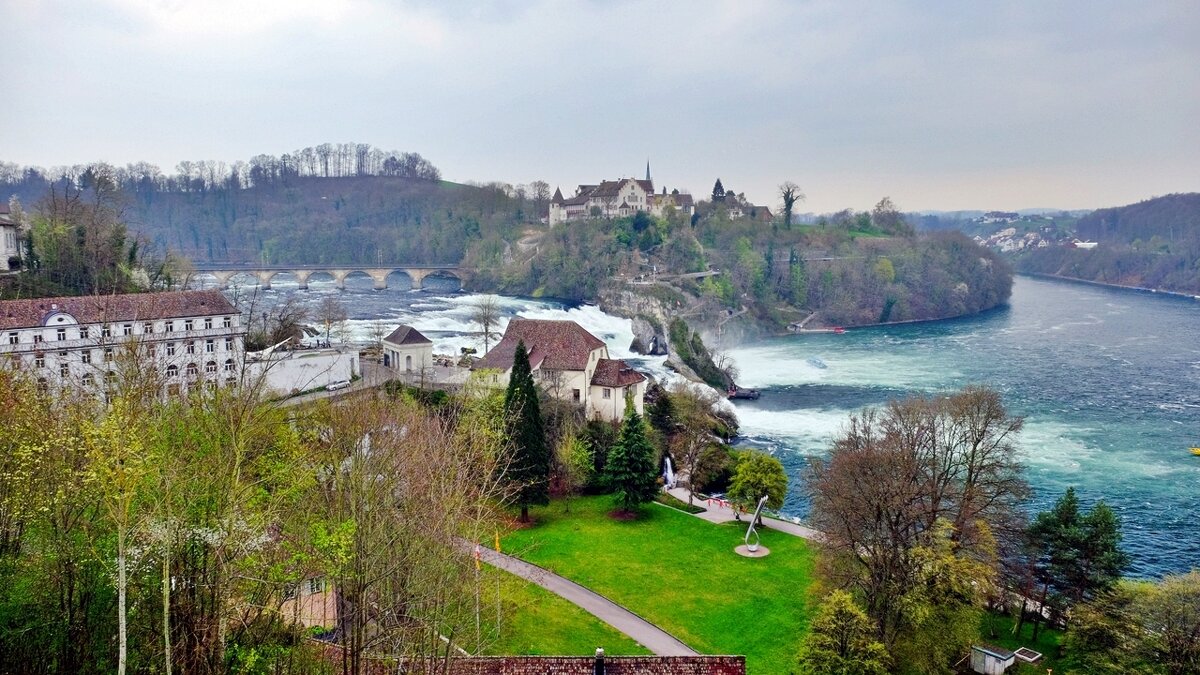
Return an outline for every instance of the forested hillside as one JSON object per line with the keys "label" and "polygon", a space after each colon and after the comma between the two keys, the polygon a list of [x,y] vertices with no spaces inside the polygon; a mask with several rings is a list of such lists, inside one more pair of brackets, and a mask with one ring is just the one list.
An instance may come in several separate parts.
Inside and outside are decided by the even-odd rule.
{"label": "forested hillside", "polygon": [[1100,209],[1079,219],[1075,226],[1078,238],[1099,242],[1095,248],[1085,249],[1056,246],[1029,251],[1016,258],[1018,271],[1062,276],[1098,282],[1200,294],[1200,193],[1170,195],[1119,208]]}
{"label": "forested hillside", "polygon": [[365,144],[324,144],[277,156],[257,155],[247,162],[183,161],[168,175],[152,164],[136,163],[121,167],[99,164],[45,170],[0,162],[0,196],[14,196],[32,210],[49,195],[86,191],[101,177],[117,186],[125,195],[119,209],[121,220],[159,250],[171,250],[197,261],[255,261],[297,263],[410,262],[436,264],[461,262],[468,242],[482,238],[512,239],[519,234],[519,224],[534,215],[546,190],[517,191],[504,184],[469,186],[440,181],[440,171],[417,153],[384,152]]}
{"label": "forested hillside", "polygon": [[[1011,268],[1000,258],[959,233],[915,234],[887,199],[871,212],[843,212],[813,225],[786,226],[749,217],[731,218],[727,209],[702,202],[694,222],[675,213],[659,220],[640,213],[631,219],[574,221],[548,231],[530,257],[507,262],[502,248],[482,241],[467,258],[479,271],[478,281],[507,291],[573,298],[593,298],[606,283],[641,281],[635,288],[681,307],[691,304],[693,315],[713,317],[743,310],[769,325],[780,327],[817,311],[816,325],[857,325],[891,321],[933,319],[970,314],[1005,303],[1011,292]],[[707,270],[720,272],[702,279],[678,276]]]}

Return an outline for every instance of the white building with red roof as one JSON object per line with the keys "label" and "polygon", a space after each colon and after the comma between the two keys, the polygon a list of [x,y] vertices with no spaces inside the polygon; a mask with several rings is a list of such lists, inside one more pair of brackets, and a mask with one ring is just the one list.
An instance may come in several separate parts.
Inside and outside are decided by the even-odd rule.
{"label": "white building with red roof", "polygon": [[657,194],[648,172],[645,180],[627,178],[603,181],[595,185],[579,185],[571,198],[564,198],[560,188],[556,190],[549,207],[549,225],[553,226],[563,222],[588,218],[614,218],[632,216],[639,212],[646,212],[657,217],[663,217],[670,207],[690,218],[694,211],[692,195],[675,190],[669,193],[664,188],[661,194]]}
{"label": "white building with red roof", "polygon": [[26,299],[0,301],[0,358],[7,358],[9,366],[27,369],[43,387],[64,387],[103,392],[117,380],[120,356],[136,349],[137,361],[150,370],[142,372],[143,379],[161,381],[165,394],[179,394],[203,385],[213,387],[237,383],[242,370],[244,333],[239,312],[220,291],[212,290]]}
{"label": "white building with red roof", "polygon": [[572,401],[581,405],[589,419],[619,421],[624,416],[626,396],[630,397],[637,412],[643,414],[647,377],[621,360],[611,359],[604,342],[573,321],[538,320],[513,318],[499,343],[474,365],[474,370],[484,372],[485,381],[496,386],[507,386],[517,345],[523,342],[529,355],[530,365],[535,378],[546,391],[560,400]]}
{"label": "white building with red roof", "polygon": [[400,325],[382,341],[383,361],[384,366],[409,375],[420,375],[429,373],[433,366],[433,342],[412,326]]}

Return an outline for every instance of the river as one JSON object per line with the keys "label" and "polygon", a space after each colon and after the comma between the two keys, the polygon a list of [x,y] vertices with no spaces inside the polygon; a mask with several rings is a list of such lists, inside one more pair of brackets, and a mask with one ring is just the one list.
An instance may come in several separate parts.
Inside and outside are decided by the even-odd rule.
{"label": "river", "polygon": [[[1018,276],[1009,307],[964,319],[853,330],[841,335],[821,334],[781,337],[728,348],[741,372],[740,385],[761,389],[763,398],[736,404],[743,435],[738,444],[763,448],[779,457],[793,478],[783,513],[803,519],[808,509],[799,478],[807,457],[823,454],[851,412],[913,393],[947,392],[973,382],[999,389],[1010,411],[1027,419],[1019,442],[1035,493],[1031,510],[1045,509],[1069,486],[1075,486],[1085,506],[1103,498],[1121,517],[1134,576],[1152,576],[1200,566],[1200,458],[1189,455],[1188,448],[1200,444],[1200,301]],[[456,353],[462,346],[480,346],[469,317],[474,296],[453,292],[453,286],[432,286],[423,291],[395,289],[372,291],[369,279],[350,277],[341,295],[351,313],[350,333],[363,340],[373,323],[413,325],[434,340],[438,353]],[[607,342],[613,357],[627,358],[659,377],[667,375],[662,358],[638,358],[627,350],[633,334],[628,322],[589,306],[573,307],[552,301],[501,297],[503,322],[512,316],[574,319]],[[331,282],[310,281],[311,291],[302,292],[280,275],[266,294],[268,302],[294,295],[313,307],[326,295],[338,293]]]}

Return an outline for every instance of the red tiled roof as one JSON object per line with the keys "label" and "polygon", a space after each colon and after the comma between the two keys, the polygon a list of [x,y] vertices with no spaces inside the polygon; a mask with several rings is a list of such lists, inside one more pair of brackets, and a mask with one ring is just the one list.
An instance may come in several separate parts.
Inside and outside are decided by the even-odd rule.
{"label": "red tiled roof", "polygon": [[385,338],[384,341],[397,345],[428,344],[432,344],[432,341],[414,328],[406,325],[401,325]]}
{"label": "red tiled roof", "polygon": [[634,369],[622,360],[608,359],[600,359],[592,378],[591,384],[604,387],[623,387],[638,383],[646,380],[645,375]]}
{"label": "red tiled roof", "polygon": [[538,320],[515,318],[510,321],[501,341],[475,364],[475,368],[491,368],[507,370],[511,367],[518,342],[523,341],[529,354],[532,369],[539,367],[555,370],[585,370],[590,353],[596,349],[604,347],[604,342],[589,333],[581,326],[573,321]]}
{"label": "red tiled roof", "polygon": [[44,298],[0,301],[0,329],[30,328],[44,325],[44,321],[52,314],[60,312],[69,314],[82,324],[124,321],[139,321],[182,317],[225,315],[238,314],[237,310],[219,290],[201,291],[177,291],[137,294]]}

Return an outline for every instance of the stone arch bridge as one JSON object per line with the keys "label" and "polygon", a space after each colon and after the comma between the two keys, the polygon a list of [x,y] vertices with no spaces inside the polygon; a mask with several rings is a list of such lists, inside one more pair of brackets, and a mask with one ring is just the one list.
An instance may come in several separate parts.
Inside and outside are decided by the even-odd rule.
{"label": "stone arch bridge", "polygon": [[414,288],[419,288],[424,279],[433,276],[456,279],[462,285],[466,277],[466,269],[455,265],[268,265],[227,263],[195,263],[195,272],[213,275],[222,289],[227,288],[230,281],[236,275],[252,275],[257,278],[260,288],[269,289],[273,278],[280,273],[288,273],[295,277],[301,289],[307,289],[309,279],[315,274],[322,273],[330,275],[339,289],[343,289],[347,277],[356,273],[364,274],[373,280],[375,289],[380,290],[388,288],[388,277],[397,271],[406,274],[411,280]]}

